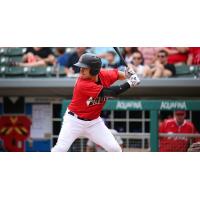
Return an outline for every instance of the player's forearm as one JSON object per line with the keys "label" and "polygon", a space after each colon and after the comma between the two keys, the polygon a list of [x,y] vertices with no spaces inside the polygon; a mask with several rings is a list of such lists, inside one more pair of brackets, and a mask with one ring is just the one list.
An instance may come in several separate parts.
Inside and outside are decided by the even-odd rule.
{"label": "player's forearm", "polygon": [[125,73],[120,71],[118,71],[118,80],[125,80],[126,78]]}
{"label": "player's forearm", "polygon": [[112,97],[116,97],[126,91],[130,88],[130,84],[127,82],[119,86],[113,86],[109,88],[103,88],[99,95],[101,97],[109,97],[107,98]]}

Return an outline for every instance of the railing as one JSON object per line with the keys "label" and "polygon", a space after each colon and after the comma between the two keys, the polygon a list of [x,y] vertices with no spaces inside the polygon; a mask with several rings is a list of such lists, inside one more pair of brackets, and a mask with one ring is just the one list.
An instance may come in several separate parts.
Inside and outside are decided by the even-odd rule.
{"label": "railing", "polygon": [[182,133],[160,133],[159,136],[159,150],[161,151],[174,152],[187,152],[189,148],[190,148],[192,144],[200,141],[200,134],[196,134]]}
{"label": "railing", "polygon": [[164,133],[159,133],[159,137],[170,137],[173,138],[178,137],[182,138],[180,137],[194,138],[200,138],[200,134],[194,134],[184,133],[178,134],[180,133],[176,134],[178,133],[166,133],[168,134]]}
{"label": "railing", "polygon": [[[123,151],[128,151],[126,152],[135,151],[150,151],[149,144],[150,134],[148,133],[119,133],[114,135],[117,137],[119,136],[123,141]],[[83,137],[80,137],[72,144],[71,151],[75,151],[82,152],[86,151],[86,144],[88,139]],[[138,145],[141,147],[136,147],[136,142],[134,144],[134,140],[140,140],[141,145]],[[59,137],[57,136],[53,136],[54,139],[56,139]],[[146,139],[146,143],[149,143],[145,145],[145,141]],[[133,147],[134,145],[135,147]]]}

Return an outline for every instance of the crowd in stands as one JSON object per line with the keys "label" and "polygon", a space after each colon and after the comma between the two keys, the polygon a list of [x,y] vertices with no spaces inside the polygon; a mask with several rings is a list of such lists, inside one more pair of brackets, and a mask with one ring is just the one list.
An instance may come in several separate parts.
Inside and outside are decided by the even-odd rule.
{"label": "crowd in stands", "polygon": [[[124,58],[130,67],[134,69],[139,76],[144,77],[154,78],[167,77],[175,77],[177,69],[181,66],[196,66],[200,65],[200,47],[162,47],[164,48],[156,47],[124,47],[120,49]],[[78,47],[74,48],[66,47],[28,47],[23,54],[21,60],[16,62],[10,62],[8,66],[36,67],[47,66],[51,66],[53,67],[58,66],[63,69],[68,77],[78,73],[79,69],[73,65],[78,61],[78,60],[83,53],[87,52],[91,52],[96,54],[102,58],[103,63],[102,67],[111,69],[113,68],[117,68],[120,70],[124,70],[125,68],[116,53],[112,47]]]}

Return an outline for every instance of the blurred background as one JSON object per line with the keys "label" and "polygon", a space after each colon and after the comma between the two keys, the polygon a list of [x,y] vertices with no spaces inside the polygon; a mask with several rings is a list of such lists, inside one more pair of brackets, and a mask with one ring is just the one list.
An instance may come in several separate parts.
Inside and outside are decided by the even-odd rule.
{"label": "blurred background", "polygon": [[[126,92],[116,99],[109,100],[102,111],[101,116],[114,135],[124,151],[192,151],[191,146],[199,143],[200,129],[200,47],[120,47],[122,54],[131,69],[132,67],[140,77],[142,81],[140,86]],[[0,50],[0,151],[19,152],[49,152],[52,147],[56,143],[62,122],[62,117],[73,94],[73,87],[78,76],[79,69],[73,66],[78,60],[81,55],[86,52],[91,52],[96,54],[102,58],[102,68],[109,69],[107,70],[116,68],[122,71],[126,70],[112,47],[15,47],[11,48],[1,47]],[[96,144],[94,144],[86,138],[80,138],[75,141],[70,149],[71,152],[104,151]]]}

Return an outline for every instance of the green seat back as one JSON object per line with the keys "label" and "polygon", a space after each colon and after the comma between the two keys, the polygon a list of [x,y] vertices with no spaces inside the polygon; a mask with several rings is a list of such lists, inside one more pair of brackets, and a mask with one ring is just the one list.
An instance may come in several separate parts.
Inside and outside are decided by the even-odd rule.
{"label": "green seat back", "polygon": [[18,47],[19,48],[11,47],[13,48],[8,48],[4,50],[4,55],[10,57],[17,56],[21,56],[26,52],[26,48]]}
{"label": "green seat back", "polygon": [[190,67],[186,65],[182,65],[180,66],[176,66],[176,74],[178,75],[182,75],[191,74]]}
{"label": "green seat back", "polygon": [[61,68],[55,68],[52,70],[52,74],[50,74],[54,77],[58,76],[61,77],[65,77],[66,75],[65,68],[63,67],[59,67]]}
{"label": "green seat back", "polygon": [[26,67],[6,67],[5,73],[5,77],[22,77],[26,76],[27,72],[28,72],[28,68]]}
{"label": "green seat back", "polygon": [[50,67],[31,67],[28,73],[28,76],[31,77],[46,77],[50,76],[52,68]]}
{"label": "green seat back", "polygon": [[7,57],[2,56],[1,58],[0,56],[0,66],[7,66],[9,62],[9,58]]}
{"label": "green seat back", "polygon": [[0,77],[3,77],[5,75],[6,67],[4,66],[0,66]]}

